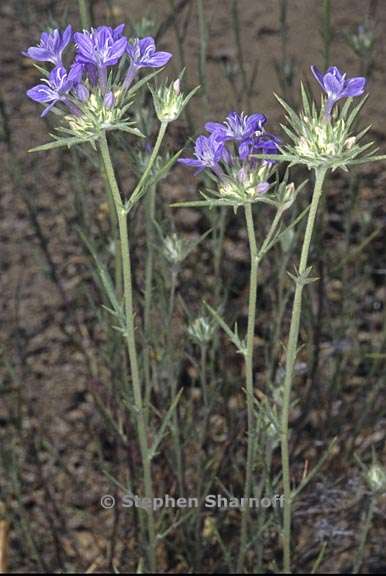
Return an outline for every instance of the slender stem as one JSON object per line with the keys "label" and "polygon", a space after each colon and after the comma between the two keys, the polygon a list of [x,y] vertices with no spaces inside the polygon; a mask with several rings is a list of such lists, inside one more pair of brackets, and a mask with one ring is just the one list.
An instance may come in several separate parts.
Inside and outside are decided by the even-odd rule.
{"label": "slender stem", "polygon": [[[130,251],[127,224],[127,211],[123,205],[110,155],[107,139],[104,132],[100,138],[100,148],[106,172],[106,176],[110,184],[118,220],[122,263],[124,300],[126,323],[126,335],[128,352],[131,370],[131,376],[138,437],[139,441],[143,467],[145,497],[152,499],[153,495],[151,472],[151,464],[147,439],[148,432],[144,414],[135,337],[134,315]],[[156,536],[153,511],[150,506],[147,510],[149,545],[149,562],[151,571],[156,572]]]}
{"label": "slender stem", "polygon": [[207,25],[204,7],[203,0],[197,0],[198,19],[200,39],[199,69],[199,78],[203,91],[203,95],[206,109],[208,106],[208,96],[207,73],[206,64],[207,66],[207,54],[208,34]]}
{"label": "slender stem", "polygon": [[91,25],[91,18],[88,0],[79,0],[79,8],[80,18],[82,29],[89,29]]}
{"label": "slender stem", "polygon": [[201,386],[203,397],[205,407],[208,411],[209,405],[208,391],[207,372],[207,345],[202,343],[201,348],[200,371],[200,376]]}
{"label": "slender stem", "polygon": [[138,195],[140,194],[153,167],[154,163],[158,156],[159,150],[166,132],[168,124],[168,122],[162,122],[157,136],[156,142],[153,149],[147,165],[140,179],[131,196],[129,201],[130,205],[133,205],[137,199]]}
{"label": "slender stem", "polygon": [[352,574],[359,574],[363,562],[368,535],[371,527],[376,506],[376,497],[372,494],[371,494],[365,522],[362,526],[359,548],[356,556],[353,569]]}
{"label": "slender stem", "polygon": [[[247,458],[244,492],[244,497],[249,498],[251,491],[251,486],[253,467],[253,459],[255,443],[254,426],[254,397],[253,374],[253,353],[256,307],[257,285],[257,275],[258,265],[256,240],[253,220],[252,207],[250,204],[245,204],[245,213],[248,235],[250,254],[250,279],[248,313],[247,340],[247,348],[245,360],[246,376],[247,413],[248,431]],[[242,511],[240,547],[237,572],[242,573],[247,541],[248,506],[245,506]]]}
{"label": "slender stem", "polygon": [[[276,230],[283,212],[281,209],[277,211],[268,234],[259,251],[257,249],[256,239],[253,219],[252,204],[246,204],[244,208],[247,226],[250,255],[250,278],[247,333],[247,348],[245,360],[246,366],[247,421],[248,423],[248,438],[246,472],[244,491],[244,498],[249,499],[252,488],[252,478],[254,461],[256,435],[254,413],[253,355],[256,314],[257,281],[258,267],[261,260],[266,252]],[[249,513],[249,508],[246,504],[242,511],[240,545],[237,572],[242,573],[247,543],[247,533]]]}
{"label": "slender stem", "polygon": [[297,352],[302,303],[302,296],[304,285],[304,276],[307,266],[310,247],[318,206],[322,192],[322,188],[327,169],[322,167],[315,170],[315,185],[304,238],[303,242],[292,310],[290,329],[287,348],[286,365],[286,370],[283,393],[283,402],[281,420],[281,444],[284,497],[283,540],[283,573],[290,573],[291,561],[291,552],[290,548],[291,536],[291,514],[292,506],[291,497],[289,451],[288,439],[289,433],[289,418],[291,391]]}
{"label": "slender stem", "polygon": [[324,68],[327,69],[330,64],[330,55],[332,39],[332,33],[331,10],[331,0],[324,0],[323,5],[323,29],[324,51]]}
{"label": "slender stem", "polygon": [[248,83],[244,60],[244,57],[242,43],[242,38],[240,22],[238,6],[238,0],[232,0],[231,10],[232,16],[232,21],[233,31],[235,39],[237,54],[238,65],[240,70],[242,83],[242,95],[243,93],[248,100]]}
{"label": "slender stem", "polygon": [[122,271],[120,249],[120,245],[117,212],[115,208],[114,200],[110,182],[107,176],[104,162],[102,157],[101,171],[105,182],[111,229],[112,239],[113,237],[114,253],[114,257],[115,261],[114,265],[115,281],[115,288],[118,295],[120,298],[122,291]]}
{"label": "slender stem", "polygon": [[[177,395],[178,391],[177,373],[176,368],[173,344],[173,337],[172,324],[174,312],[177,283],[179,268],[172,265],[168,313],[166,333],[167,337],[167,355],[169,386],[171,394],[171,401],[173,402]],[[174,443],[177,478],[179,494],[182,498],[185,492],[184,473],[184,469],[181,444],[179,410],[177,406],[173,413],[172,419],[173,425],[172,431]]]}
{"label": "slender stem", "polygon": [[148,421],[148,411],[150,403],[152,385],[151,376],[151,370],[150,355],[152,330],[151,315],[152,304],[153,284],[154,258],[154,246],[153,229],[155,213],[155,197],[156,187],[152,186],[145,200],[145,217],[146,239],[146,253],[145,276],[144,313],[144,332],[145,338],[144,361],[145,385],[145,413],[146,421]]}

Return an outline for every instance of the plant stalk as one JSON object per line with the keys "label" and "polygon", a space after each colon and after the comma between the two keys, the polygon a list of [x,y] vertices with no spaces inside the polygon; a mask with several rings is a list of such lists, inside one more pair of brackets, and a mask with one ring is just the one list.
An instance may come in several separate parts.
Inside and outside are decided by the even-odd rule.
{"label": "plant stalk", "polygon": [[82,29],[89,29],[91,26],[91,19],[90,10],[88,2],[88,0],[79,0],[79,8],[80,20]]}
{"label": "plant stalk", "polygon": [[161,122],[160,127],[154,147],[151,154],[147,165],[140,179],[131,196],[129,200],[129,206],[133,206],[138,199],[144,187],[153,167],[154,163],[158,156],[159,151],[168,126],[168,122]]}
{"label": "plant stalk", "polygon": [[307,268],[308,259],[313,231],[318,207],[321,196],[324,179],[327,171],[326,167],[320,167],[315,170],[315,185],[304,237],[292,309],[290,329],[287,348],[285,381],[284,379],[283,402],[281,420],[281,445],[284,500],[283,533],[283,573],[291,573],[291,526],[292,498],[290,480],[289,441],[289,417],[291,393],[297,351],[302,305],[302,296],[304,285],[304,274]]}
{"label": "plant stalk", "polygon": [[146,253],[145,276],[144,313],[144,332],[145,338],[144,361],[145,385],[145,417],[148,422],[148,413],[150,404],[152,385],[151,363],[150,358],[152,334],[152,326],[151,315],[153,300],[153,283],[154,261],[154,237],[153,232],[155,213],[155,199],[156,187],[152,186],[145,199],[145,217],[146,239]]}
{"label": "plant stalk", "polygon": [[[118,221],[123,275],[123,289],[126,325],[126,334],[127,346],[131,370],[131,375],[137,430],[142,460],[145,497],[153,499],[153,490],[151,472],[151,463],[149,455],[149,448],[147,440],[148,432],[144,413],[135,336],[133,297],[130,252],[127,223],[127,210],[124,206],[122,201],[110,155],[106,134],[104,132],[100,138],[100,149],[105,168],[106,176],[109,182],[112,193]],[[150,570],[156,572],[156,534],[153,511],[150,506],[146,511],[147,515],[149,544],[148,549]]]}
{"label": "plant stalk", "polygon": [[[247,340],[247,348],[245,357],[246,375],[247,413],[248,434],[247,457],[245,482],[244,491],[244,498],[248,499],[251,495],[256,436],[254,410],[253,355],[256,314],[257,282],[258,269],[260,261],[266,252],[276,230],[282,214],[282,209],[278,210],[271,226],[270,230],[259,251],[257,249],[256,239],[253,218],[252,205],[247,203],[244,207],[247,227],[250,255],[250,279],[248,313]],[[242,573],[247,543],[247,533],[249,513],[249,507],[245,506],[242,511],[240,545],[237,572]]]}

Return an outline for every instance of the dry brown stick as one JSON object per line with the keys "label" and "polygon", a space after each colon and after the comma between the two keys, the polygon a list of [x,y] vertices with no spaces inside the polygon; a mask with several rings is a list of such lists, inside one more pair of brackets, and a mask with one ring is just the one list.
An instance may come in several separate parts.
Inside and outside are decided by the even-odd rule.
{"label": "dry brown stick", "polygon": [[9,523],[5,517],[5,512],[3,504],[0,504],[0,574],[4,574],[8,573],[7,567],[8,563],[8,550],[9,528]]}

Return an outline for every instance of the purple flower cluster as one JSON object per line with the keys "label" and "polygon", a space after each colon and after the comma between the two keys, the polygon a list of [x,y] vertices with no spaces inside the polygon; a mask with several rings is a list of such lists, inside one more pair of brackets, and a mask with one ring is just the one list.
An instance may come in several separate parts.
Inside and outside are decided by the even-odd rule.
{"label": "purple flower cluster", "polygon": [[[232,177],[236,179],[242,186],[246,181],[250,181],[249,176],[256,171],[260,165],[269,166],[273,161],[258,161],[254,156],[258,154],[278,154],[279,139],[266,131],[264,127],[267,121],[266,115],[256,113],[251,115],[241,113],[231,112],[223,123],[211,122],[206,123],[205,128],[209,132],[208,136],[201,135],[197,138],[194,148],[194,158],[182,158],[178,162],[196,169],[196,174],[208,169],[216,175],[222,182]],[[269,186],[259,184],[259,191],[265,191]]]}
{"label": "purple flower cluster", "polygon": [[336,66],[329,67],[326,73],[324,74],[315,66],[311,66],[311,70],[315,78],[327,95],[325,114],[328,119],[336,102],[343,98],[360,96],[364,93],[367,83],[366,77],[356,77],[349,79],[346,74],[342,74]]}
{"label": "purple flower cluster", "polygon": [[[73,33],[70,25],[62,32],[57,29],[42,34],[38,46],[28,48],[23,54],[36,61],[52,63],[54,67],[42,82],[28,91],[27,95],[33,100],[48,106],[44,110],[42,115],[46,114],[59,102],[64,103],[73,114],[80,114],[80,109],[72,103],[73,97],[83,103],[88,100],[90,92],[89,88],[97,89],[104,98],[107,106],[113,106],[115,101],[114,93],[108,91],[108,72],[110,68],[119,65],[126,56],[129,62],[125,77],[121,86],[124,92],[129,88],[141,68],[159,68],[167,64],[171,57],[170,53],[157,51],[153,38],[134,39],[131,43],[124,34],[125,25],[121,24],[115,28],[108,26],[101,26],[80,32]],[[75,53],[74,61],[67,69],[63,63],[63,54],[65,50],[72,42]]]}

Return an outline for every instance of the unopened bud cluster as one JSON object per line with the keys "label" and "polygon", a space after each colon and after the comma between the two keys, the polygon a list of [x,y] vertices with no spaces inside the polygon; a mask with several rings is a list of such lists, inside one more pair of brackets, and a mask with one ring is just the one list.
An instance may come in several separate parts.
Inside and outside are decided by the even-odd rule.
{"label": "unopened bud cluster", "polygon": [[188,328],[188,332],[190,336],[194,341],[200,345],[207,345],[212,339],[215,331],[215,327],[213,323],[205,316],[200,316],[191,323]]}

